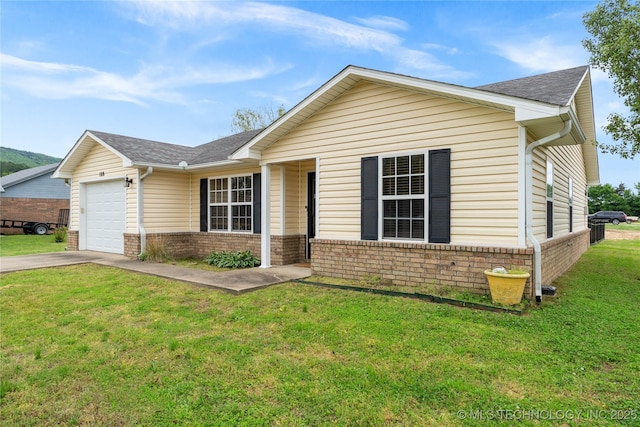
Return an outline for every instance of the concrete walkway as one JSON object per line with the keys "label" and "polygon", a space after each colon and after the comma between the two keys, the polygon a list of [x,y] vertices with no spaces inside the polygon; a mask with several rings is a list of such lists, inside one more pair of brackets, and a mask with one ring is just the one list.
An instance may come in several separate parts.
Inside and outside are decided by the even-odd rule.
{"label": "concrete walkway", "polygon": [[256,268],[215,272],[166,264],[143,262],[120,255],[88,251],[70,251],[35,255],[0,257],[0,273],[87,263],[92,263],[120,268],[126,270],[185,282],[200,286],[210,287],[225,290],[237,294],[296,279],[307,277],[311,275],[311,269],[294,265],[280,266],[268,268]]}

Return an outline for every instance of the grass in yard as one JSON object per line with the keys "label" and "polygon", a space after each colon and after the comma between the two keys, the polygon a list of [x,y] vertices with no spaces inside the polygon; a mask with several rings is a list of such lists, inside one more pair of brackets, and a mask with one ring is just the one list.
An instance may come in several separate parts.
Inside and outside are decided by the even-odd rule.
{"label": "grass in yard", "polygon": [[52,233],[48,235],[0,235],[0,256],[12,256],[34,254],[64,251],[67,245],[66,242],[55,242],[55,237]]}
{"label": "grass in yard", "polygon": [[623,223],[616,225],[611,224],[607,223],[605,226],[606,229],[620,230],[627,231],[633,231],[637,232],[640,231],[640,221],[638,222],[633,222],[629,224],[627,223]]}
{"label": "grass in yard", "polygon": [[[524,316],[491,313],[405,299],[287,284],[237,296],[105,267],[86,265],[3,274],[0,291],[2,345],[0,356],[0,412],[6,425],[328,425],[486,425],[487,416],[504,425],[560,425],[568,421],[547,416],[583,412],[583,419],[570,421],[580,425],[636,425],[640,424],[640,342],[638,335],[640,315],[640,242],[605,241],[591,248],[571,272],[556,282],[558,294]],[[502,414],[543,414],[539,419],[499,419],[497,410],[513,411]]]}

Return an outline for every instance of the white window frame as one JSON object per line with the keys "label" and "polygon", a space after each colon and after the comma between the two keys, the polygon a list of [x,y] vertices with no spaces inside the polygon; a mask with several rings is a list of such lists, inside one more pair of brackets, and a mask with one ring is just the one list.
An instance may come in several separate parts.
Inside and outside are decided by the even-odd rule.
{"label": "white window frame", "polygon": [[[546,218],[545,233],[547,238],[553,238],[554,234],[555,223],[554,219],[554,212],[555,208],[554,204],[554,194],[555,190],[554,185],[554,164],[551,159],[547,159],[546,163],[545,180],[546,202]],[[549,220],[551,220],[551,230],[549,230]],[[551,203],[551,210],[549,213],[549,203]]]}
{"label": "white window frame", "polygon": [[[253,219],[253,198],[255,193],[254,189],[253,174],[238,175],[214,177],[208,178],[208,215],[207,219],[209,232],[244,233],[253,233],[254,226]],[[226,225],[225,229],[219,228],[212,229],[212,217],[211,212],[213,207],[222,207],[226,208]],[[246,230],[234,228],[235,224],[234,219],[250,219],[251,226]],[[222,181],[226,181],[226,189],[220,190],[211,190],[211,181]],[[212,201],[212,191],[225,192],[225,196],[223,201]],[[233,183],[239,183],[241,179],[245,184],[247,179],[251,182],[250,187],[233,187]],[[244,215],[234,215],[234,208],[239,208],[242,210],[243,206],[245,211]],[[249,201],[246,201],[247,190],[250,195]],[[237,201],[238,197],[243,201]],[[248,209],[249,214],[245,214]]]}
{"label": "white window frame", "polygon": [[[423,242],[428,241],[428,158],[429,160],[428,151],[413,151],[409,152],[391,153],[378,156],[378,219],[378,232],[379,240],[390,241]],[[389,158],[410,157],[420,155],[423,157],[423,170],[421,174],[411,174],[411,163],[409,163],[409,174],[407,175],[409,179],[409,188],[411,188],[411,176],[422,175],[423,179],[422,186],[422,194],[392,195],[384,195],[384,160]],[[390,200],[421,200],[423,204],[423,213],[422,217],[413,217],[413,213],[407,218],[411,223],[410,233],[413,228],[413,221],[418,220],[422,220],[423,224],[423,235],[421,238],[403,237],[385,237],[385,227],[384,202]],[[397,170],[394,176],[398,177]],[[400,219],[396,215],[395,220]]]}
{"label": "white window frame", "polygon": [[571,175],[568,180],[568,201],[569,221],[568,228],[570,233],[574,232],[573,231],[573,208],[574,202],[573,204],[574,191],[573,178]]}

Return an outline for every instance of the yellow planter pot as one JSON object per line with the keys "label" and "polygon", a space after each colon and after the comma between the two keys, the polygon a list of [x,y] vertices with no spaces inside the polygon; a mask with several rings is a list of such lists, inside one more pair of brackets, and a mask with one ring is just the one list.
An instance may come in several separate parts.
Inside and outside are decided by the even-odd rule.
{"label": "yellow planter pot", "polygon": [[490,270],[485,270],[484,272],[487,278],[493,302],[508,305],[516,305],[521,301],[527,279],[530,277],[530,273],[518,273],[514,274],[504,273],[497,273]]}

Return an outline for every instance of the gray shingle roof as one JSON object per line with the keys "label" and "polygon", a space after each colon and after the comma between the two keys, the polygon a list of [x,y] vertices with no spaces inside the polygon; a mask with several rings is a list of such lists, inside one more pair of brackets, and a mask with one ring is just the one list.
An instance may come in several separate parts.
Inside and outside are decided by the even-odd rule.
{"label": "gray shingle roof", "polygon": [[188,161],[193,155],[193,148],[185,146],[178,145],[142,139],[125,136],[90,130],[91,133],[123,155],[134,162],[148,163],[171,164],[177,165],[182,160]]}
{"label": "gray shingle roof", "polygon": [[197,164],[208,163],[225,160],[235,151],[250,140],[255,136],[262,131],[262,129],[256,130],[248,131],[226,137],[195,147],[197,153],[190,163],[191,164]]}
{"label": "gray shingle roof", "polygon": [[48,173],[52,173],[58,167],[59,163],[55,163],[53,164],[39,166],[27,169],[21,170],[12,174],[0,178],[0,186],[3,188],[8,188],[14,185],[19,184],[28,180],[44,175]]}
{"label": "gray shingle roof", "polygon": [[588,65],[522,78],[480,86],[474,88],[486,91],[506,95],[563,106],[568,105],[578,86],[589,68]]}
{"label": "gray shingle roof", "polygon": [[194,147],[190,147],[108,133],[90,130],[88,131],[135,163],[149,163],[154,164],[177,165],[182,161],[186,161],[190,165],[210,163],[227,160],[229,155],[260,132],[260,130],[248,131],[215,140],[205,144]]}

